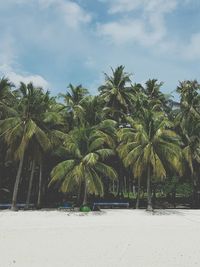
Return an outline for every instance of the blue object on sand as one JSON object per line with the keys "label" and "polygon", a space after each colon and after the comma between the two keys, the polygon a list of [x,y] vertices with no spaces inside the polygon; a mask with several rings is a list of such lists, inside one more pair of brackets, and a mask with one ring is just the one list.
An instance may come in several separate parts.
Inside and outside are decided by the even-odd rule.
{"label": "blue object on sand", "polygon": [[74,208],[73,204],[68,202],[64,202],[62,206],[59,207],[59,209],[64,210],[74,210]]}
{"label": "blue object on sand", "polygon": [[108,201],[106,202],[100,201],[98,202],[94,202],[93,205],[93,210],[95,210],[95,208],[101,209],[99,208],[101,207],[108,208],[108,207],[112,208],[117,207],[122,207],[129,208],[129,202],[114,202]]}
{"label": "blue object on sand", "polygon": [[64,204],[63,202],[63,207],[66,208],[71,208],[72,206],[72,204],[67,202],[65,202]]}
{"label": "blue object on sand", "polygon": [[[0,209],[7,209],[11,208],[12,204],[8,203],[2,203],[4,204],[0,204]],[[23,208],[27,205],[24,203],[20,203],[16,204],[17,208]],[[34,204],[29,204],[29,207],[34,207]]]}

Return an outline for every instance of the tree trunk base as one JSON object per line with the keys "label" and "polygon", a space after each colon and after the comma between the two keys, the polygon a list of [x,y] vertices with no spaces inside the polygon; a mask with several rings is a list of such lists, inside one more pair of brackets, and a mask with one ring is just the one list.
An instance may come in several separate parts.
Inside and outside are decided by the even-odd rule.
{"label": "tree trunk base", "polygon": [[151,212],[153,212],[153,207],[150,205],[148,205],[146,211]]}
{"label": "tree trunk base", "polygon": [[12,206],[11,209],[11,211],[18,211],[18,208],[14,206]]}
{"label": "tree trunk base", "polygon": [[136,207],[134,208],[139,209],[139,201],[137,199],[136,206]]}

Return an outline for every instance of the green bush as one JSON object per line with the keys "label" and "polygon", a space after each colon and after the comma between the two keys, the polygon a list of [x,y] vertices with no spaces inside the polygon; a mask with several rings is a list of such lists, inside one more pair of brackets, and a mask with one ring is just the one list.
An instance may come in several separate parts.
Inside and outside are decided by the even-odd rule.
{"label": "green bush", "polygon": [[81,212],[90,212],[91,210],[92,209],[88,206],[81,206],[80,209]]}

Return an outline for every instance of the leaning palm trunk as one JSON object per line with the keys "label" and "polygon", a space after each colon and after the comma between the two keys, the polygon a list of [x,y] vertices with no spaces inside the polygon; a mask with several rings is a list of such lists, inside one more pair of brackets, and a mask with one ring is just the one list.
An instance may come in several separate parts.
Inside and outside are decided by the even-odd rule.
{"label": "leaning palm trunk", "polygon": [[29,182],[28,191],[26,202],[26,204],[25,208],[27,209],[29,208],[30,200],[31,193],[33,181],[35,168],[35,160],[33,160],[32,165],[31,174]]}
{"label": "leaning palm trunk", "polygon": [[84,193],[83,206],[87,204],[87,183],[85,180]]}
{"label": "leaning palm trunk", "polygon": [[43,165],[41,162],[40,166],[39,181],[38,196],[37,203],[37,207],[38,209],[41,208],[41,204],[42,190],[42,183],[43,169]]}
{"label": "leaning palm trunk", "polygon": [[151,185],[151,172],[150,167],[151,167],[149,163],[148,167],[147,176],[147,211],[151,211],[153,210],[152,205],[152,200]]}
{"label": "leaning palm trunk", "polygon": [[17,198],[19,186],[22,170],[24,159],[24,151],[21,157],[18,169],[15,183],[14,188],[12,202],[11,210],[16,211],[17,209],[16,205],[17,203]]}
{"label": "leaning palm trunk", "polygon": [[138,178],[138,187],[137,198],[136,205],[136,209],[139,209],[140,195],[140,178]]}

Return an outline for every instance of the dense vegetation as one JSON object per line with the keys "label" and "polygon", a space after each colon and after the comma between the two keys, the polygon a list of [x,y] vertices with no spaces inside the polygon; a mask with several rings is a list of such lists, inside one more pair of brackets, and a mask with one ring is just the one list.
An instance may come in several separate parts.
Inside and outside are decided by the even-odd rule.
{"label": "dense vegetation", "polygon": [[128,198],[136,208],[147,204],[148,211],[152,209],[152,204],[157,205],[166,201],[168,205],[175,202],[176,195],[182,198],[182,203],[191,205],[191,207],[199,207],[200,179],[199,171],[200,165],[200,84],[196,81],[186,81],[180,82],[176,90],[180,97],[180,103],[173,101],[171,96],[163,94],[160,89],[163,84],[154,79],[146,81],[145,86],[132,83],[130,74],[126,73],[122,65],[113,70],[111,76],[105,74],[105,83],[98,88],[99,94],[95,96],[91,96],[88,91],[80,85],[76,87],[70,84],[66,93],[54,98],[41,88],[35,87],[32,83],[26,84],[22,83],[17,89],[7,78],[0,79],[0,203],[12,203],[12,209],[16,210],[17,202],[25,202],[28,209],[31,202],[39,208],[43,206],[52,206],[64,199],[71,199],[79,205],[88,203],[97,198]]}

